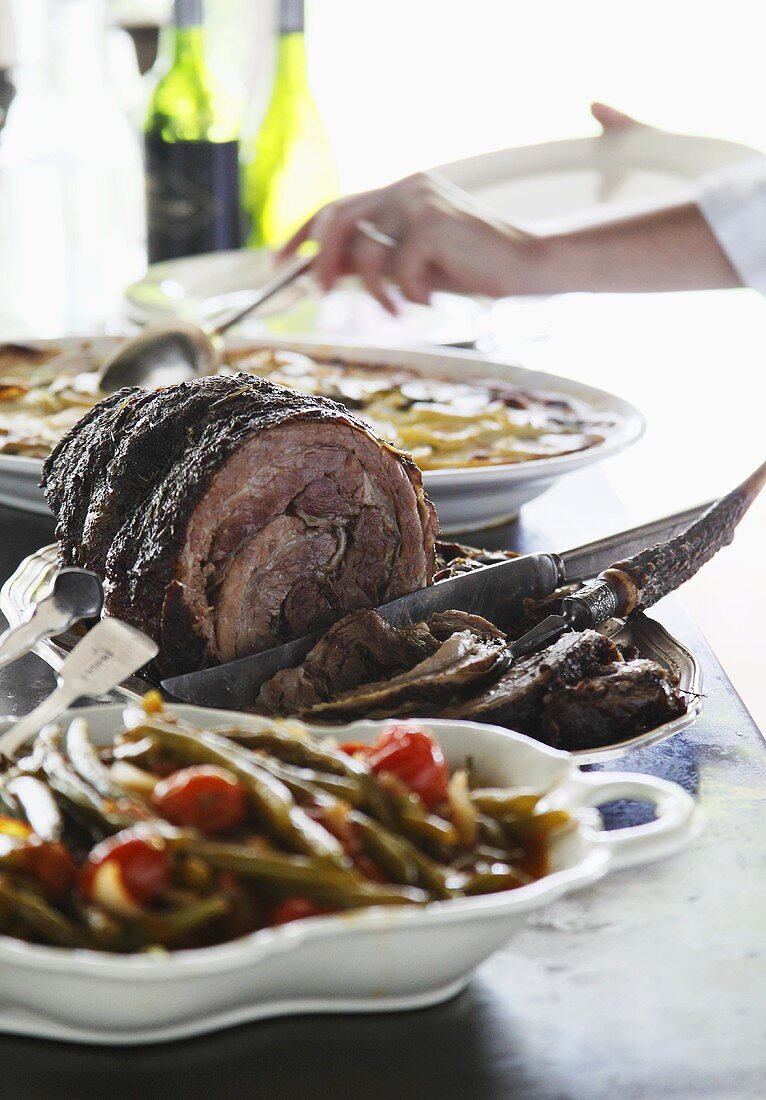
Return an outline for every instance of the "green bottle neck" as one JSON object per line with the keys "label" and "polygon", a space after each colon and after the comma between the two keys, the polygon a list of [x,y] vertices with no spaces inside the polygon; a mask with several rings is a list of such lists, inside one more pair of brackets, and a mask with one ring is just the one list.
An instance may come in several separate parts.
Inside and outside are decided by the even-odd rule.
{"label": "green bottle neck", "polygon": [[293,95],[299,92],[308,91],[308,78],[307,59],[304,34],[301,30],[279,34],[278,41],[275,80],[275,92],[279,93],[286,88]]}
{"label": "green bottle neck", "polygon": [[204,69],[205,63],[203,33],[202,26],[174,28],[172,32],[172,67],[177,69],[194,70],[200,71]]}

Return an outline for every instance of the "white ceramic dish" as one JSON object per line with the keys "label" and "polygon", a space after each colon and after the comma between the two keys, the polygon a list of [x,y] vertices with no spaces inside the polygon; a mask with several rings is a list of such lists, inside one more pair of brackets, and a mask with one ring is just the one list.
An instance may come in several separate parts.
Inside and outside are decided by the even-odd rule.
{"label": "white ceramic dish", "polygon": [[[512,936],[533,910],[616,869],[670,855],[689,843],[696,829],[695,803],[680,787],[655,777],[616,773],[582,773],[569,756],[502,729],[468,723],[429,721],[453,768],[470,756],[481,781],[547,790],[547,808],[566,808],[578,819],[578,829],[561,837],[552,848],[552,872],[540,881],[503,894],[435,903],[419,909],[382,909],[300,921],[216,947],[177,952],[167,957],[115,956],[95,952],[42,947],[0,936],[0,1029],[21,1034],[92,1043],[146,1043],[187,1037],[254,1019],[307,1012],[361,1012],[411,1009],[439,1003],[457,993],[468,981],[474,969]],[[598,816],[588,808],[624,797],[655,803],[656,819],[647,825],[600,833]],[[106,706],[70,712],[87,716],[95,740],[107,743],[119,723],[120,707]],[[177,714],[212,726],[236,722],[258,725],[264,720],[216,711],[177,706]],[[374,739],[383,723],[362,722],[344,728],[341,736],[366,741]]]}
{"label": "white ceramic dish", "polygon": [[[516,516],[523,504],[544,492],[558,477],[621,451],[640,438],[645,426],[642,416],[633,406],[616,396],[564,377],[530,370],[473,353],[451,349],[428,351],[386,349],[348,342],[325,342],[319,339],[232,338],[233,346],[273,347],[331,356],[341,361],[399,366],[450,379],[502,379],[535,389],[559,392],[587,402],[605,416],[615,416],[617,423],[604,442],[581,452],[519,464],[427,471],[424,475],[426,490],[435,503],[444,534],[476,530],[504,522]],[[44,514],[48,510],[38,486],[41,472],[41,460],[11,455],[0,455],[0,503]],[[108,337],[90,341],[95,349],[112,346]],[[77,346],[78,340],[55,341],[62,348]]]}
{"label": "white ceramic dish", "polygon": [[440,166],[434,170],[493,208],[500,216],[539,232],[550,232],[591,222],[623,217],[629,213],[689,196],[700,177],[762,154],[747,146],[717,139],[669,133],[643,125],[595,137],[544,143],[495,151]]}
{"label": "white ceramic dish", "polygon": [[[472,298],[437,292],[428,307],[399,299],[399,316],[393,317],[365,292],[357,278],[345,278],[328,294],[320,294],[312,277],[305,276],[275,296],[256,315],[244,320],[236,329],[240,335],[299,336],[317,333],[329,340],[339,336],[387,345],[470,345],[487,331],[488,309]],[[250,290],[263,284],[274,271],[273,255],[265,250],[236,250],[184,258],[151,265],[142,279],[128,287],[125,293],[125,312],[129,320],[142,325],[174,314],[198,322],[212,322],[219,313],[238,307]]]}

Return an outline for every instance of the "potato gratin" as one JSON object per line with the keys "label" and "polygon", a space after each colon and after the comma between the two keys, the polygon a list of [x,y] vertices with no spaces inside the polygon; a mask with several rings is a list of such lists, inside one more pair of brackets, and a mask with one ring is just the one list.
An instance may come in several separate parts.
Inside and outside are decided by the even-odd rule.
{"label": "potato gratin", "polygon": [[[497,380],[458,383],[399,368],[346,363],[293,352],[245,348],[228,351],[222,372],[244,370],[292,389],[335,399],[368,421],[376,432],[410,454],[423,470],[520,463],[584,450],[601,443],[615,422],[589,406],[566,395],[530,390]],[[72,425],[103,396],[94,386],[94,371],[99,367],[99,355],[86,343],[72,351],[7,344],[0,347],[0,453],[44,458]]]}

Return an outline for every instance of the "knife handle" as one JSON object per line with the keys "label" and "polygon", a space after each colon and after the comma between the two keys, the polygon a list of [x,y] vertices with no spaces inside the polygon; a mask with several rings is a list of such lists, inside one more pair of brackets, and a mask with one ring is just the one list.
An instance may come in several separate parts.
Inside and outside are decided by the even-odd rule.
{"label": "knife handle", "polygon": [[698,571],[721,548],[731,542],[737,525],[766,482],[766,461],[740,485],[715,503],[687,528],[667,541],[658,543],[625,560],[615,563],[577,593],[562,600],[562,615],[578,630],[594,627],[609,618],[626,616],[638,608],[644,609],[653,605],[669,592],[675,590]]}
{"label": "knife handle", "polygon": [[562,602],[562,615],[576,631],[593,628],[611,618],[625,617],[638,606],[639,592],[631,576],[618,569],[612,568],[601,573],[595,580],[590,582],[573,595],[564,598]]}

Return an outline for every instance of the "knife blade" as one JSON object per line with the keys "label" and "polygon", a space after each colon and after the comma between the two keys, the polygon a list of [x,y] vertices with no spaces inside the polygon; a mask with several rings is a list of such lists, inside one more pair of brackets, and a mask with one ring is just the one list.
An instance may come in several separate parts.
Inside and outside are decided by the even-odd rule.
{"label": "knife blade", "polygon": [[[615,557],[677,533],[706,510],[709,505],[705,504],[558,554],[552,553],[528,554],[466,573],[399,598],[377,608],[377,613],[393,626],[400,627],[422,620],[439,611],[459,610],[485,616],[501,628],[517,618],[525,598],[541,599],[567,580],[586,579],[611,564]],[[176,699],[212,707],[243,709],[253,704],[263,683],[280,671],[298,665],[326,632],[325,628],[278,647],[218,666],[162,680],[162,688]]]}

